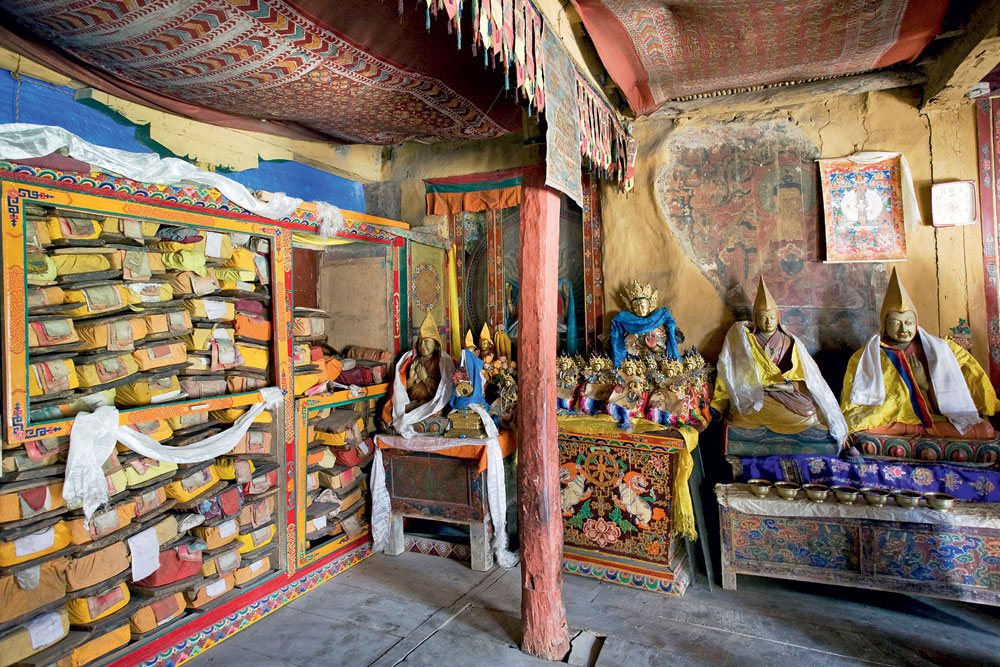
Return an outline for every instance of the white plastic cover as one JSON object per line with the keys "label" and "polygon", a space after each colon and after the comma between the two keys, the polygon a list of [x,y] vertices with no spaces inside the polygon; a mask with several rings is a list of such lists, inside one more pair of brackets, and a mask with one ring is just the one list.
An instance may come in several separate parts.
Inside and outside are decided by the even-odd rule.
{"label": "white plastic cover", "polygon": [[211,459],[231,451],[246,432],[253,421],[264,409],[281,405],[285,398],[279,388],[269,387],[260,390],[262,401],[254,404],[234,422],[230,428],[200,441],[180,447],[167,446],[146,435],[120,424],[117,407],[104,405],[93,412],[81,412],[75,417],[70,436],[70,448],[66,465],[63,496],[68,508],[83,508],[87,526],[94,512],[109,500],[106,480],[102,470],[103,463],[109,458],[118,442],[145,457],[173,463],[196,463]]}
{"label": "white plastic cover", "polygon": [[905,156],[900,153],[876,151],[856,153],[846,158],[857,164],[871,164],[883,161],[899,155],[901,164],[901,180],[903,204],[903,212],[904,224],[907,229],[913,229],[921,222],[922,218],[917,202],[911,173]]}
{"label": "white plastic cover", "polygon": [[[279,220],[292,214],[301,204],[303,200],[280,193],[271,193],[268,202],[261,201],[247,188],[234,180],[217,173],[206,171],[177,158],[161,158],[153,153],[136,153],[94,145],[60,127],[22,123],[0,124],[0,157],[11,160],[41,157],[57,152],[87,163],[96,171],[122,176],[136,181],[179,187],[197,186],[214,188],[239,207],[266,218]],[[345,223],[340,209],[328,202],[315,202],[323,236],[333,236]]]}
{"label": "white plastic cover", "polygon": [[[944,339],[932,335],[922,328],[918,327],[920,341],[927,359],[931,383],[939,410],[960,433],[964,433],[976,424],[982,421],[956,357]],[[879,405],[885,400],[885,388],[881,365],[880,335],[876,334],[866,344],[856,371],[850,401],[858,405]]]}

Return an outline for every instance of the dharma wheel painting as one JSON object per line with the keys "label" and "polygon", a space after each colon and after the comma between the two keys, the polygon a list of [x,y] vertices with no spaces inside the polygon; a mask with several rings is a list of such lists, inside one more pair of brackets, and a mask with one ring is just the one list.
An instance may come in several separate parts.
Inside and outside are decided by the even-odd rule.
{"label": "dharma wheel painting", "polygon": [[672,508],[671,501],[673,457],[665,453],[607,444],[599,439],[560,439],[560,463],[561,505],[564,518],[564,540],[566,544],[602,551],[613,555],[646,560],[665,557],[670,544]]}

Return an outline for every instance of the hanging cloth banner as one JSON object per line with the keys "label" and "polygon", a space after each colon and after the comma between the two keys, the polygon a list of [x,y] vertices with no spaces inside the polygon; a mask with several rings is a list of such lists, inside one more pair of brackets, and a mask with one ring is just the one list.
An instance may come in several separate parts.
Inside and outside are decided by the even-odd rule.
{"label": "hanging cloth banner", "polygon": [[427,215],[451,215],[464,211],[474,211],[495,210],[516,206],[521,203],[522,177],[523,170],[515,169],[484,174],[480,174],[425,180],[427,211]]}
{"label": "hanging cloth banner", "polygon": [[[562,99],[554,100],[552,96],[573,96],[575,87],[576,107],[573,111],[572,122],[577,124],[578,150],[604,178],[615,180],[623,191],[632,190],[636,147],[629,125],[575,64],[558,36],[531,0],[472,0],[473,46],[483,48],[485,59],[499,59],[510,81],[510,68],[514,69],[514,87],[527,101],[529,109],[539,114],[545,113],[550,130],[554,123],[569,125],[571,104]],[[464,0],[426,0],[428,19],[442,9],[460,38]],[[558,149],[565,164],[559,164],[558,169],[568,168],[568,151],[562,145]],[[579,203],[578,188],[569,187],[569,195]],[[554,114],[549,111],[557,101],[558,110]],[[546,79],[559,82],[547,86]],[[567,137],[575,134],[563,128]]]}
{"label": "hanging cloth banner", "polygon": [[566,194],[582,207],[583,199],[580,127],[575,68],[558,37],[552,30],[546,30],[543,36],[543,53],[546,75],[549,82],[546,117],[546,185]]}
{"label": "hanging cloth banner", "polygon": [[75,416],[70,435],[70,448],[66,465],[63,496],[68,508],[82,507],[87,524],[96,510],[109,500],[107,484],[102,468],[115,449],[118,442],[144,457],[174,463],[198,463],[225,454],[233,449],[249,428],[254,419],[265,409],[281,405],[285,399],[280,389],[270,387],[259,390],[263,401],[254,404],[234,422],[230,428],[200,441],[177,447],[164,445],[152,438],[119,423],[119,413],[115,406],[103,406],[92,412],[82,412]]}

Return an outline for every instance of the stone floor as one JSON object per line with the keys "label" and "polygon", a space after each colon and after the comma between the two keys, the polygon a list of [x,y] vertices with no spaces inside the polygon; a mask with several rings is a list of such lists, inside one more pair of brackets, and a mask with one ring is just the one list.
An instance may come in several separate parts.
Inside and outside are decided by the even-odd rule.
{"label": "stone floor", "polygon": [[[708,590],[705,578],[699,578],[683,598],[672,598],[566,574],[563,593],[572,634],[579,636],[570,664],[621,667],[680,665],[1000,665],[1000,609],[878,592],[739,576],[739,591]],[[186,666],[354,666],[432,665],[436,667],[483,665],[521,666],[551,664],[520,653],[520,575],[518,569],[479,573],[454,560],[405,552],[396,558],[378,554],[297,599],[191,661]]]}

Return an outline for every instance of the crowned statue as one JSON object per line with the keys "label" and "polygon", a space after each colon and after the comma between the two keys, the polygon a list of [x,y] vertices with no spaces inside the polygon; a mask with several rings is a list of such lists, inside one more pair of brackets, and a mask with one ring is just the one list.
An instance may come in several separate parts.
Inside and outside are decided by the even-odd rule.
{"label": "crowned statue", "polygon": [[571,410],[575,401],[577,388],[579,384],[580,370],[578,363],[583,361],[577,357],[565,356],[559,356],[557,360],[556,383],[557,409]]}
{"label": "crowned statue", "polygon": [[847,428],[836,399],[804,344],[781,325],[778,306],[761,277],[753,307],[753,322],[735,322],[727,333],[717,366],[717,375],[712,408],[721,413],[728,411],[727,424],[747,428],[765,427],[777,433],[796,434],[813,427],[829,430],[831,436],[839,443],[846,438]]}
{"label": "crowned statue", "polygon": [[997,395],[983,369],[970,353],[955,343],[932,335],[918,325],[916,307],[893,270],[880,313],[881,332],[871,337],[866,345],[852,356],[847,368],[841,400],[844,415],[851,432],[862,430],[876,433],[906,436],[958,437],[986,439],[995,437],[992,425],[981,418],[994,415],[998,405]]}
{"label": "crowned statue", "polygon": [[621,296],[628,310],[621,312],[613,318],[610,334],[610,341],[614,366],[618,368],[626,357],[643,357],[646,353],[665,354],[671,358],[679,358],[676,326],[668,308],[656,308],[658,292],[648,284],[642,287],[636,279]]}
{"label": "crowned statue", "polygon": [[622,363],[617,375],[617,384],[613,389],[607,401],[606,410],[608,414],[615,418],[619,425],[627,428],[633,419],[643,417],[648,397],[648,384],[646,378],[647,369],[643,361],[638,359],[627,358]]}
{"label": "crowned statue", "polygon": [[429,308],[420,328],[413,348],[401,356],[396,366],[396,375],[390,388],[390,398],[383,412],[383,421],[405,437],[412,437],[414,424],[439,415],[447,405],[452,396],[454,364],[450,356],[442,353],[442,341],[436,323]]}
{"label": "crowned statue", "polygon": [[593,356],[587,366],[581,369],[582,380],[577,399],[577,410],[582,413],[591,415],[604,413],[607,401],[616,384],[616,370],[610,359],[605,356]]}

